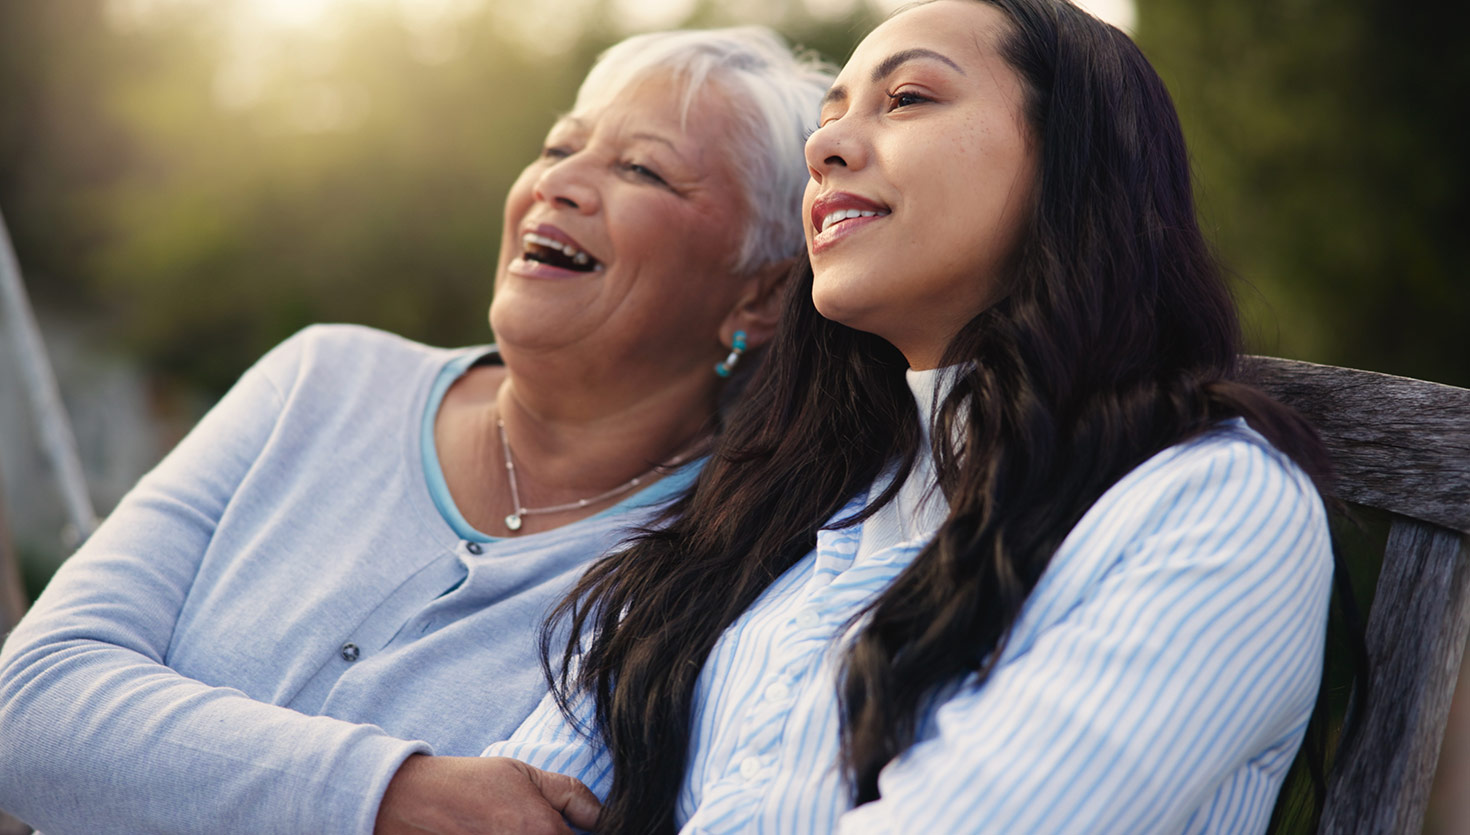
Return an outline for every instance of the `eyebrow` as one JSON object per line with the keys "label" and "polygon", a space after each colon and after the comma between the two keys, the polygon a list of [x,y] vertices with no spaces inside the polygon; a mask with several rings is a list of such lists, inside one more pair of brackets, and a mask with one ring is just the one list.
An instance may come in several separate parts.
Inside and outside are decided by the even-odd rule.
{"label": "eyebrow", "polygon": [[631,135],[632,139],[651,141],[663,144],[676,154],[682,155],[673,141],[664,136],[648,132],[638,132]]}
{"label": "eyebrow", "polygon": [[[895,72],[899,67],[913,60],[926,59],[938,61],[948,66],[962,75],[968,75],[956,62],[941,53],[925,48],[911,48],[894,53],[883,60],[875,67],[870,79],[872,83],[877,84]],[[829,89],[823,99],[822,105],[846,100],[848,93],[845,87],[838,85]]]}
{"label": "eyebrow", "polygon": [[[629,135],[631,139],[656,142],[665,146],[677,157],[682,161],[688,163],[688,158],[670,138],[656,133],[645,131],[641,131]],[[553,127],[565,124],[569,124],[581,130],[589,129],[589,123],[586,119],[570,114],[566,114],[558,118]]]}

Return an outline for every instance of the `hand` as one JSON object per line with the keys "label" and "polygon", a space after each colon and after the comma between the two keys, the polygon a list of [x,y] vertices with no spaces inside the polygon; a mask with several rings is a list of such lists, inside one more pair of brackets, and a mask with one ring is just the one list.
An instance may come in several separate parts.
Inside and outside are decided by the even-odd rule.
{"label": "hand", "polygon": [[379,807],[374,835],[500,835],[504,833],[525,833],[529,835],[571,835],[570,825],[591,830],[601,810],[598,800],[582,783],[570,777],[541,770],[509,758],[453,757],[411,755],[391,780]]}

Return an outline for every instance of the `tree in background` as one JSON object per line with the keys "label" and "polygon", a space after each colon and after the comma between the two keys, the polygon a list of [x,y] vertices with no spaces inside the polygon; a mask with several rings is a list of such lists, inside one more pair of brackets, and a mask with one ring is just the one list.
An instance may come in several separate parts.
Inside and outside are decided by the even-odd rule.
{"label": "tree in background", "polygon": [[[310,321],[361,321],[441,345],[482,341],[504,192],[599,49],[617,38],[627,4],[609,0],[556,0],[529,11],[486,2],[395,4],[358,0],[326,25],[241,34],[253,0],[53,0],[0,5],[0,199],[40,301],[99,313],[120,346],[163,374],[219,392],[267,347]],[[1233,4],[1140,0],[1138,38],[1174,90],[1196,158],[1202,206],[1225,258],[1249,289],[1242,295],[1258,350],[1468,384],[1470,363],[1457,326],[1470,315],[1470,285],[1457,229],[1465,214],[1467,53],[1449,42],[1461,30],[1440,11],[1389,10],[1385,0],[1255,0]],[[833,18],[815,17],[798,2],[734,5],[706,1],[691,10],[691,23],[712,26],[760,17],[838,61],[871,25],[875,14],[859,4]],[[437,7],[439,18],[416,19],[414,7]]]}
{"label": "tree in background", "polygon": [[114,38],[101,23],[100,0],[50,0],[44,3],[0,3],[0,203],[30,281],[31,292],[42,303],[85,305],[89,302],[89,257],[109,231],[89,204],[99,191],[125,175],[131,160],[130,138],[125,124],[107,114],[104,104],[114,68],[130,64],[129,45]]}
{"label": "tree in background", "polygon": [[1195,159],[1202,208],[1229,266],[1256,291],[1243,295],[1257,350],[1470,386],[1470,353],[1462,333],[1470,314],[1470,261],[1464,244],[1468,189],[1465,148],[1470,147],[1470,53],[1462,47],[1464,5],[1390,4],[1384,0],[1254,0],[1242,3],[1200,3],[1195,0],[1139,0],[1140,42],[1163,74],[1176,98]]}

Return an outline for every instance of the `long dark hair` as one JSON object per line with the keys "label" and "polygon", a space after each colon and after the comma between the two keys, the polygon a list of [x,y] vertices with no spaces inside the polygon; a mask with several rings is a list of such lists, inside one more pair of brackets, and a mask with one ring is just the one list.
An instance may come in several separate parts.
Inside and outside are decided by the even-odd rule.
{"label": "long dark hair", "polygon": [[[967,324],[947,348],[944,364],[967,367],[939,406],[932,431],[938,481],[952,510],[940,530],[906,570],[864,610],[861,631],[845,652],[839,695],[842,707],[841,762],[858,804],[876,799],[878,771],[913,742],[922,700],[938,686],[974,672],[984,682],[1026,600],[1063,539],[1103,492],[1147,458],[1230,417],[1242,417],[1316,478],[1327,474],[1326,455],[1311,428],[1290,411],[1236,379],[1240,339],[1234,303],[1196,221],[1187,155],[1176,113],[1161,81],[1129,38],[1061,0],[983,0],[1001,9],[1011,21],[1000,51],[1027,89],[1026,118],[1038,146],[1038,190],[1006,296]],[[824,319],[812,308],[810,267],[797,274],[768,357],[693,490],[673,506],[662,529],[645,531],[629,548],[594,565],[553,616],[570,622],[570,639],[562,653],[548,630],[542,649],[562,708],[583,689],[595,696],[596,728],[611,752],[614,775],[599,831],[609,833],[673,833],[675,803],[685,774],[694,684],[719,636],[778,576],[813,549],[818,529],[856,524],[894,497],[895,482],[856,515],[833,522],[831,517],[893,464],[906,473],[923,450],[919,417],[903,375],[905,358],[882,339]]]}

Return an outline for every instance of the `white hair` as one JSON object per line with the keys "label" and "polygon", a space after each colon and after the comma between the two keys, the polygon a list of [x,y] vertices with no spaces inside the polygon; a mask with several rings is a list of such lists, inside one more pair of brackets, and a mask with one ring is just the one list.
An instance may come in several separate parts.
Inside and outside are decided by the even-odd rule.
{"label": "white hair", "polygon": [[808,173],[803,148],[806,136],[816,127],[821,99],[835,78],[835,69],[808,52],[793,52],[779,35],[764,26],[742,26],[718,29],[658,32],[632,36],[603,52],[578,90],[573,113],[586,113],[600,109],[635,84],[655,74],[670,73],[682,84],[681,121],[686,118],[698,92],[709,82],[717,82],[737,117],[726,149],[741,181],[747,222],[735,269],[748,273],[799,254],[804,245],[799,213]]}

